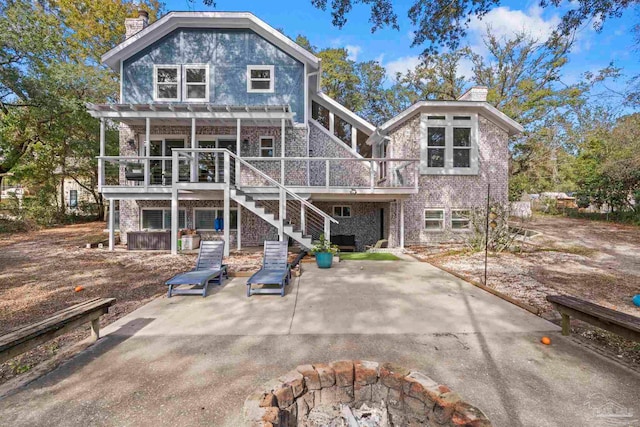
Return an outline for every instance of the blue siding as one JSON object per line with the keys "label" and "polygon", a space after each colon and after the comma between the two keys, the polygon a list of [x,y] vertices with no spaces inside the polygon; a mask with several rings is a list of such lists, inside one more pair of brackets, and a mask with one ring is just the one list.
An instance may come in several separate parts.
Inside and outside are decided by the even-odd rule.
{"label": "blue siding", "polygon": [[[276,105],[289,104],[295,113],[297,122],[302,122],[304,118],[304,65],[252,31],[245,30],[178,29],[125,61],[123,68],[123,103],[153,103],[153,64],[180,64],[209,63],[210,103],[223,105]],[[246,72],[247,65],[275,65],[275,93],[247,93]]]}

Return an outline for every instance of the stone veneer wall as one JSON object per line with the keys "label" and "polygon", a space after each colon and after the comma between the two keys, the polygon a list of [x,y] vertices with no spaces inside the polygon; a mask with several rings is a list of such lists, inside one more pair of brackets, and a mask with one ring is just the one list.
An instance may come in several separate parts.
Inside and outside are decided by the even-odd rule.
{"label": "stone veneer wall", "polygon": [[[404,203],[405,233],[405,245],[437,242],[462,239],[464,232],[452,231],[450,227],[451,209],[465,209],[484,206],[486,203],[487,183],[491,182],[491,199],[496,202],[508,203],[508,133],[480,115],[479,120],[479,175],[421,175],[419,179],[419,194],[411,195]],[[420,158],[420,114],[417,114],[389,134],[390,140],[388,156],[398,158]],[[442,208],[445,212],[445,230],[441,232],[425,231],[424,226],[424,208]],[[393,203],[390,210],[391,214],[390,247],[399,243],[399,203]]]}
{"label": "stone veneer wall", "polygon": [[263,386],[245,400],[243,415],[247,427],[286,427],[305,426],[310,410],[344,404],[355,408],[364,403],[375,406],[385,402],[393,426],[446,426],[491,427],[491,423],[482,411],[466,402],[459,395],[420,372],[414,371],[389,363],[380,364],[376,362],[359,360],[346,360],[324,364],[302,365]]}
{"label": "stone veneer wall", "polygon": [[364,251],[366,245],[374,245],[380,238],[380,209],[385,209],[384,219],[385,217],[385,238],[387,238],[388,229],[389,203],[381,202],[314,202],[314,205],[330,215],[333,215],[333,205],[351,206],[351,218],[336,218],[339,224],[331,224],[331,235],[355,235],[357,250]]}
{"label": "stone veneer wall", "polygon": [[[355,158],[353,152],[346,147],[343,143],[336,138],[332,138],[330,133],[314,122],[310,122],[309,128],[310,132],[309,137],[309,141],[310,157]],[[330,184],[333,186],[363,186],[368,187],[370,184],[370,170],[367,166],[368,162],[338,161],[334,161],[330,163]],[[324,161],[311,162],[310,169],[311,186],[324,186],[326,182],[326,170]]]}

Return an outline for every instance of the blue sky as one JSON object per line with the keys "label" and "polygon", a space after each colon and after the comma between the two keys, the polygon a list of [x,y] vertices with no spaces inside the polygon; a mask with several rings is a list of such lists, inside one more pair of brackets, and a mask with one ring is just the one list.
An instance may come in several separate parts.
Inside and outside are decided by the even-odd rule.
{"label": "blue sky", "polygon": [[[372,34],[368,20],[368,7],[356,6],[349,16],[349,21],[342,30],[332,26],[330,12],[317,9],[311,5],[311,0],[273,0],[266,2],[239,0],[217,0],[217,8],[206,7],[200,2],[191,3],[186,0],[166,0],[166,10],[196,10],[251,11],[274,27],[282,29],[291,37],[304,33],[316,47],[346,47],[354,59],[361,60],[378,59],[392,75],[397,71],[403,71],[417,63],[421,48],[410,48],[412,27],[406,16],[412,0],[394,0],[399,17],[400,30],[384,29]],[[640,8],[627,10],[621,18],[607,21],[602,32],[596,33],[589,24],[578,32],[575,46],[563,75],[563,81],[569,84],[577,81],[582,73],[601,69],[613,61],[615,65],[624,68],[624,72],[630,76],[640,74],[640,51],[634,49],[634,35],[631,31],[635,23],[640,22]],[[488,22],[497,35],[508,35],[523,29],[540,38],[546,37],[559,21],[562,10],[548,8],[543,10],[538,7],[538,1],[503,1],[499,8],[495,8],[481,21],[472,21],[467,43],[482,53],[481,36]],[[469,72],[469,64],[462,64],[460,72],[466,76]]]}

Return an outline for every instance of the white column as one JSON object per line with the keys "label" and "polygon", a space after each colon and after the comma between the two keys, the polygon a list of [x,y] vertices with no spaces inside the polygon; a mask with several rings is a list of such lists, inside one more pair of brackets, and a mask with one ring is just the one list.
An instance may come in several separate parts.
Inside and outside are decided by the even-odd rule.
{"label": "white column", "polygon": [[176,184],[178,177],[179,168],[178,161],[178,152],[172,152],[172,165],[171,188],[172,192],[171,207],[171,251],[172,255],[177,255],[178,251],[177,242],[178,238],[179,216],[179,193]]}
{"label": "white column", "polygon": [[144,155],[147,157],[144,162],[144,184],[145,188],[148,187],[150,179],[150,161],[148,158],[151,153],[150,130],[150,118],[146,118],[145,123],[145,128]]}
{"label": "white column", "polygon": [[228,152],[224,152],[224,183],[225,181],[224,190],[223,223],[223,238],[225,242],[224,249],[224,255],[229,257],[230,249],[230,186],[229,182],[230,174],[230,157]]}
{"label": "white column", "polygon": [[355,151],[357,151],[357,140],[358,132],[357,128],[353,125],[351,125],[351,141],[352,149]]}
{"label": "white column", "polygon": [[[198,161],[198,154],[194,151],[191,153],[192,159],[190,171],[191,176],[190,179],[191,182],[197,182],[198,180],[197,175]],[[196,134],[196,119],[192,117],[191,122],[191,149],[197,149]]]}
{"label": "white column", "polygon": [[241,231],[242,209],[243,209],[238,203],[237,205],[237,239],[236,237],[237,243],[237,250],[241,252]]}
{"label": "white column", "polygon": [[286,195],[285,191],[281,187],[279,195],[279,240],[283,242],[285,238],[284,233],[284,223],[286,208]]}
{"label": "white column", "polygon": [[[105,119],[101,117],[100,122],[100,140],[99,142],[100,146],[99,148],[100,156],[105,156]],[[98,164],[98,191],[101,191],[102,184],[104,183],[104,160],[99,159]]]}
{"label": "white column", "polygon": [[281,158],[282,158],[280,162],[281,174],[280,172],[281,179],[280,181],[281,185],[285,185],[285,163],[284,159],[286,151],[285,146],[285,126],[286,124],[285,119],[281,119]]}
{"label": "white column", "polygon": [[329,114],[329,130],[332,135],[335,135],[335,117],[334,113],[330,111]]}
{"label": "white column", "polygon": [[399,238],[400,244],[400,248],[404,249],[404,237],[405,239],[404,233],[405,235],[404,226],[404,200],[400,200],[400,213],[399,217],[400,225],[400,234]]}
{"label": "white column", "polygon": [[329,218],[325,218],[324,221],[324,233],[325,239],[330,241],[331,236],[330,231],[330,222]]}
{"label": "white column", "polygon": [[[236,140],[236,156],[241,158],[241,119],[237,119]],[[241,173],[240,175],[241,164],[237,157],[235,160],[235,185],[240,187],[241,179]]]}
{"label": "white column", "polygon": [[115,199],[109,199],[109,251],[114,251],[115,245]]}
{"label": "white column", "polygon": [[306,207],[301,201],[300,223],[301,221],[301,231],[303,235],[306,235]]}

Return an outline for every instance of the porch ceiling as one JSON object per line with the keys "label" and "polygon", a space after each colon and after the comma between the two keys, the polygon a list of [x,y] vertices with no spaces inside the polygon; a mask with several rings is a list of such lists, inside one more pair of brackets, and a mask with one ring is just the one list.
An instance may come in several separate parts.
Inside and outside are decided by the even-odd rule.
{"label": "porch ceiling", "polygon": [[173,126],[190,126],[192,118],[197,120],[197,125],[204,126],[236,126],[238,118],[242,120],[242,125],[254,125],[273,126],[280,125],[283,118],[289,125],[293,124],[295,114],[288,105],[220,105],[205,103],[174,104],[170,103],[159,104],[155,103],[145,104],[97,104],[87,103],[86,107],[90,115],[97,118],[105,118],[134,126],[145,125],[146,119],[162,119],[162,125]]}

